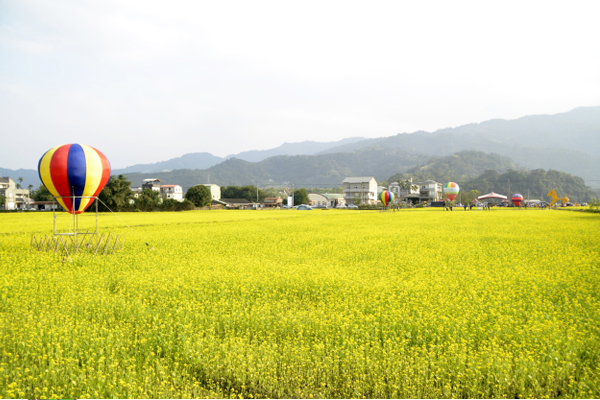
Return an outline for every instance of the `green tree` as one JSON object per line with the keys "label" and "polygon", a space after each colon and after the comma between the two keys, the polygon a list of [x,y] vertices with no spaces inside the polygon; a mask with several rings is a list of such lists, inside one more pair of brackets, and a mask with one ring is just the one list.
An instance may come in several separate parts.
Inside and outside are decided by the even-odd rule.
{"label": "green tree", "polygon": [[257,191],[258,193],[258,202],[262,202],[268,193],[261,189],[259,189],[255,186],[229,186],[221,188],[221,197],[227,199],[237,198],[241,199],[245,199],[251,202],[257,202]]}
{"label": "green tree", "polygon": [[6,198],[2,195],[0,195],[0,206],[4,206],[6,201]]}
{"label": "green tree", "polygon": [[38,189],[32,192],[31,197],[36,201],[53,201],[54,197],[43,184],[38,187]]}
{"label": "green tree", "polygon": [[308,198],[308,192],[303,188],[299,188],[294,191],[294,205],[308,204],[309,199]]}
{"label": "green tree", "polygon": [[[98,197],[100,201],[97,208],[101,211],[124,211],[130,209],[130,201],[133,197],[133,194],[131,190],[131,183],[123,174],[116,177],[113,174],[107,184],[99,194]],[[90,207],[88,210],[92,209],[94,207]]]}
{"label": "green tree", "polygon": [[158,192],[151,189],[144,189],[138,196],[134,203],[135,208],[141,211],[145,211],[147,212],[154,211],[161,206],[161,199]]}
{"label": "green tree", "polygon": [[211,204],[212,198],[211,193],[209,188],[203,185],[197,185],[192,187],[187,191],[185,195],[185,199],[189,200],[191,202],[197,207],[203,207],[207,206]]}
{"label": "green tree", "polygon": [[21,189],[23,180],[25,180],[21,177],[20,176],[17,180],[20,182],[16,184],[16,189]]}

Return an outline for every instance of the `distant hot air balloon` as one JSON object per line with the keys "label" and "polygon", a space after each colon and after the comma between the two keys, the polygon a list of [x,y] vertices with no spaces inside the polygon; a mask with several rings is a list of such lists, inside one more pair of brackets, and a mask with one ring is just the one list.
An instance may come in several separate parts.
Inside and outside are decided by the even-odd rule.
{"label": "distant hot air balloon", "polygon": [[511,196],[511,200],[514,204],[515,206],[519,207],[524,198],[521,194],[515,194]]}
{"label": "distant hot air balloon", "polygon": [[454,182],[447,182],[443,187],[443,193],[445,194],[446,198],[452,201],[455,199],[458,194],[460,189],[458,184]]}
{"label": "distant hot air balloon", "polygon": [[72,214],[80,214],[93,203],[94,199],[89,197],[96,197],[107,183],[110,177],[110,165],[104,154],[94,148],[85,145],[75,144],[67,144],[52,148],[41,157],[38,167],[39,176],[45,186],[66,211]]}
{"label": "distant hot air balloon", "polygon": [[383,191],[380,195],[380,199],[386,208],[387,207],[389,203],[393,202],[394,198],[394,196],[393,192],[387,191]]}

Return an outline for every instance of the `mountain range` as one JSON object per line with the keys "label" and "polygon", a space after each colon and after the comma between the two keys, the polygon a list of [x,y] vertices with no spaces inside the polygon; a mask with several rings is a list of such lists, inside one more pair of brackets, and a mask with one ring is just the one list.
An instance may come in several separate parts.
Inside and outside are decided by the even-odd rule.
{"label": "mountain range", "polygon": [[[313,187],[339,185],[345,176],[373,175],[378,180],[385,180],[392,176],[431,163],[432,159],[448,156],[464,151],[475,151],[489,154],[482,159],[491,158],[494,153],[500,161],[498,172],[505,172],[504,164],[509,168],[557,170],[583,178],[588,186],[600,188],[600,107],[580,107],[569,112],[552,115],[532,115],[513,120],[498,119],[430,132],[420,131],[373,139],[355,137],[336,142],[320,143],[316,142],[286,143],[274,149],[258,151],[249,151],[221,158],[208,153],[190,153],[180,157],[151,164],[142,164],[115,170],[112,174],[124,174],[138,187],[144,178],[158,178],[167,183],[176,183],[186,187],[209,182],[221,185],[290,185]],[[22,176],[24,188],[30,183],[37,187],[40,181],[35,170],[23,170],[15,171],[0,169],[1,176]]]}

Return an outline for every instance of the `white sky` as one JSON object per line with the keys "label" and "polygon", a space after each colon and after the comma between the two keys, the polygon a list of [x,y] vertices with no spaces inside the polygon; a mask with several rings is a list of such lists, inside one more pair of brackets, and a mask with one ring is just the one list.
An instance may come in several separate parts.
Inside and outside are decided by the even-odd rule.
{"label": "white sky", "polygon": [[464,1],[195,1],[54,1],[0,0],[0,167],[36,169],[39,158],[50,148],[64,143],[81,143],[96,147],[108,156],[113,168],[165,160],[192,152],[208,152],[221,156],[248,150],[273,148],[285,142],[332,141],[354,136],[379,137],[420,130],[433,130],[496,118],[514,119],[526,115],[563,113],[578,106],[600,106],[600,28],[597,2],[504,1],[500,2]]}

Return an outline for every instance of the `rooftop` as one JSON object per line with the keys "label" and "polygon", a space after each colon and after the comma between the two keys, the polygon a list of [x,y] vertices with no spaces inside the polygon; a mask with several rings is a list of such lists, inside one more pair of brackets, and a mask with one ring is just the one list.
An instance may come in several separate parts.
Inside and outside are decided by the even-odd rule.
{"label": "rooftop", "polygon": [[346,177],[343,181],[343,183],[365,183],[375,179],[375,178],[371,176],[372,177]]}

